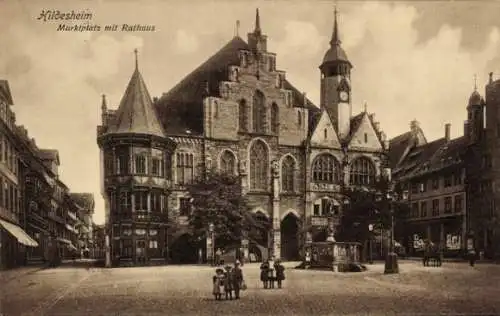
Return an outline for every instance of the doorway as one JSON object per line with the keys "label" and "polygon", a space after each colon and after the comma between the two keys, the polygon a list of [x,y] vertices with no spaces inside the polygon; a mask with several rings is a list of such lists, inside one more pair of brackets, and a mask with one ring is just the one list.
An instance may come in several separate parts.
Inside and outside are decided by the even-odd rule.
{"label": "doorway", "polygon": [[136,241],[136,264],[145,264],[146,262],[146,241],[141,239]]}

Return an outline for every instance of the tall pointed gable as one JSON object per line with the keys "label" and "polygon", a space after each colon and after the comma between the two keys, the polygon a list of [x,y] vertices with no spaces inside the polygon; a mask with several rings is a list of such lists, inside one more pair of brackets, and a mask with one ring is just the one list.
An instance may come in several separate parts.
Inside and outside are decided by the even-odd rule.
{"label": "tall pointed gable", "polygon": [[371,118],[366,110],[351,119],[351,131],[350,135],[348,139],[348,148],[355,148],[377,150],[382,150],[383,148],[380,137],[375,129]]}
{"label": "tall pointed gable", "polygon": [[310,142],[311,146],[334,148],[340,148],[341,146],[338,136],[333,123],[327,111],[323,110],[320,115],[316,125],[313,130],[313,132],[311,135]]}
{"label": "tall pointed gable", "polygon": [[135,49],[136,57],[136,66],[116,113],[115,118],[107,133],[120,134],[131,134],[129,133],[152,135],[161,137],[165,137],[165,133],[159,120],[143,78],[138,68],[137,53]]}

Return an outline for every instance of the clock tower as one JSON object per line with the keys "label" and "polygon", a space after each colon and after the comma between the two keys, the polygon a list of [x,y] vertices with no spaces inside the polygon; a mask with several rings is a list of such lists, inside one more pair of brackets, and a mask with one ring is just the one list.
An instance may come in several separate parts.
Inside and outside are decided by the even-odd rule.
{"label": "clock tower", "polygon": [[330,47],[326,53],[320,66],[321,76],[321,97],[320,104],[322,109],[326,109],[337,129],[340,139],[343,139],[349,135],[350,127],[350,121],[352,112],[351,99],[350,73],[352,66],[341,46],[341,42],[339,38],[337,15],[337,10],[335,7],[334,26],[333,33],[330,43]]}

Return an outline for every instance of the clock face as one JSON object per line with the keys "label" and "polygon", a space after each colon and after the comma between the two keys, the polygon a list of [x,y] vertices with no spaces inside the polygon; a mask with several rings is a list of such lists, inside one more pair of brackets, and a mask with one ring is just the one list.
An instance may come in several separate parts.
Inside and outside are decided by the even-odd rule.
{"label": "clock face", "polygon": [[340,100],[346,102],[348,99],[348,93],[344,91],[341,91],[340,94]]}

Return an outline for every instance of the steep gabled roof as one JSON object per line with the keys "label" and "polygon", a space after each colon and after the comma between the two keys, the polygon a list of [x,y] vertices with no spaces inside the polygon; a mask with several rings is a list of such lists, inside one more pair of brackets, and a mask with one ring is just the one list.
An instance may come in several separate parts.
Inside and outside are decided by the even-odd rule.
{"label": "steep gabled roof", "polygon": [[43,160],[51,160],[55,161],[57,165],[60,165],[59,153],[58,150],[50,149],[38,149],[38,157]]}
{"label": "steep gabled roof", "polygon": [[6,80],[0,80],[0,98],[4,99],[9,105],[13,105],[13,101],[11,92],[9,86],[8,81]]}
{"label": "steep gabled roof", "polygon": [[[186,134],[188,129],[191,134],[199,135],[203,134],[203,98],[207,96],[213,96],[220,97],[219,82],[228,80],[228,67],[234,65],[240,65],[240,50],[250,50],[249,46],[240,36],[236,36],[231,40],[210,58],[188,75],[168,92],[161,97],[155,105],[161,121],[167,134]],[[284,80],[284,88],[292,91],[292,95],[294,106],[303,107],[303,106],[317,111],[317,108],[308,98],[305,103],[303,95],[288,80]]]}
{"label": "steep gabled roof", "polygon": [[126,134],[130,133],[152,135],[161,137],[165,136],[162,126],[159,121],[150,96],[141,74],[136,64],[136,67],[127,87],[123,97],[106,134]]}
{"label": "steep gabled roof", "polygon": [[441,147],[447,143],[446,138],[443,138],[430,142],[420,146],[413,147],[409,152],[404,159],[394,171],[397,177],[408,177],[412,175],[423,165],[431,160],[431,159]]}
{"label": "steep gabled roof", "polygon": [[395,137],[390,140],[389,145],[389,164],[392,169],[396,168],[399,162],[406,151],[410,149],[414,144],[414,134],[410,131],[405,133],[404,133]]}

